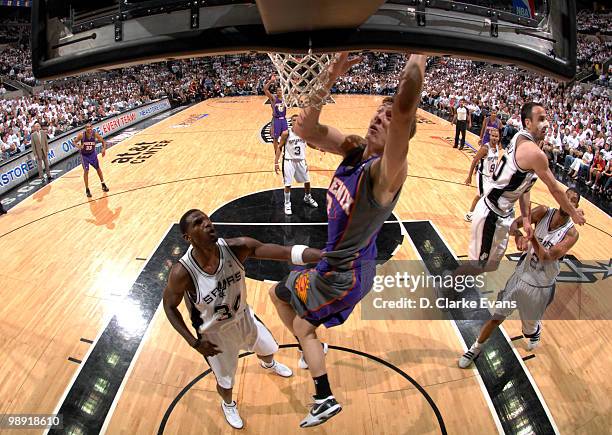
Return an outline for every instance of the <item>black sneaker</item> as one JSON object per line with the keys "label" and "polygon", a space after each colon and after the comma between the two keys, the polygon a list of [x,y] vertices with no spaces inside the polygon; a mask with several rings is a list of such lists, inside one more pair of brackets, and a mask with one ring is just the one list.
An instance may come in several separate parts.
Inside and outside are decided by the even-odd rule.
{"label": "black sneaker", "polygon": [[92,195],[89,188],[86,188],[86,194],[89,199],[90,197],[91,199]]}
{"label": "black sneaker", "polygon": [[339,413],[342,409],[341,405],[336,400],[333,395],[331,395],[324,399],[315,399],[315,400],[308,415],[301,421],[300,426],[301,428],[317,426],[325,422],[335,415]]}
{"label": "black sneaker", "polygon": [[109,188],[104,184],[106,183],[103,183],[101,184],[103,192],[108,192],[109,190]]}
{"label": "black sneaker", "polygon": [[458,145],[456,144],[452,147],[454,148],[458,148]]}

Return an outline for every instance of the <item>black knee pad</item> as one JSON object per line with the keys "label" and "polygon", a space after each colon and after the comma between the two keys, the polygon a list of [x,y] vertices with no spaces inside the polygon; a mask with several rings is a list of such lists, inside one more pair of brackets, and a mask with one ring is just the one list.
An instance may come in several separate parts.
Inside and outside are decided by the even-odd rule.
{"label": "black knee pad", "polygon": [[289,303],[291,300],[291,292],[287,286],[286,285],[286,280],[281,280],[277,285],[275,289],[275,293],[278,298],[284,302]]}

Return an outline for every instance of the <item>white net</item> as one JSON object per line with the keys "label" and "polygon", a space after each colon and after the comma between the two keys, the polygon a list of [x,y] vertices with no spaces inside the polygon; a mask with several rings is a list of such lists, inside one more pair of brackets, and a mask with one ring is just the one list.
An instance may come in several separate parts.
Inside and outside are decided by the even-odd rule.
{"label": "white net", "polygon": [[313,54],[309,52],[308,54],[299,55],[282,53],[267,53],[277,70],[281,88],[285,103],[287,107],[315,107],[320,108],[327,100],[329,93],[325,86],[328,74],[328,67],[334,59],[334,54]]}

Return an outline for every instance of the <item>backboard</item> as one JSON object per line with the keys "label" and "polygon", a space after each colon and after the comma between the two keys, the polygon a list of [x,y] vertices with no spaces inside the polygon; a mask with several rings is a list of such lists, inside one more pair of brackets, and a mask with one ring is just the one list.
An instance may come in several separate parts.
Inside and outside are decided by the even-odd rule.
{"label": "backboard", "polygon": [[405,51],[439,55],[447,55],[512,64],[539,71],[562,80],[570,80],[575,76],[576,40],[576,16],[574,0],[404,0],[259,0],[255,1],[221,0],[192,1],[160,0],[35,0],[32,9],[32,58],[34,75],[41,79],[58,77],[138,63],[186,57],[248,51],[302,53],[310,49],[314,52],[372,50]]}

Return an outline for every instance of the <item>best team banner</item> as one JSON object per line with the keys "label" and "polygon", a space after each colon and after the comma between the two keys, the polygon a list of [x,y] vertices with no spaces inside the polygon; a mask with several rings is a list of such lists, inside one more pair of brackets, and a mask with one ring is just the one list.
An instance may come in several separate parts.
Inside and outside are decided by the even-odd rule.
{"label": "best team banner", "polygon": [[[95,131],[104,138],[134,124],[170,109],[170,103],[168,99],[162,99],[133,109],[106,119],[92,125]],[[36,160],[33,157],[33,151],[29,150],[19,158],[11,161],[0,167],[0,194],[5,192],[33,177],[38,175]],[[77,135],[84,130],[84,126],[63,134],[49,143],[49,159],[51,166],[78,151],[73,142]]]}

